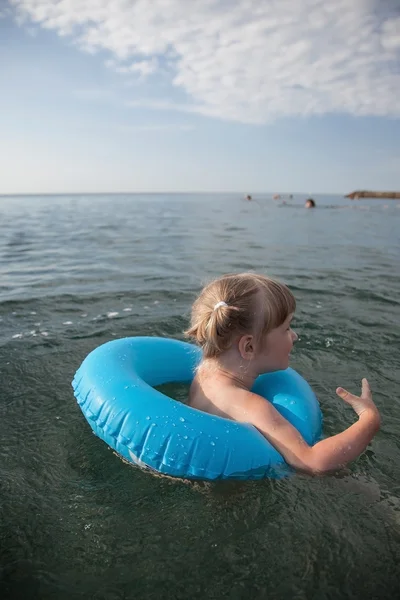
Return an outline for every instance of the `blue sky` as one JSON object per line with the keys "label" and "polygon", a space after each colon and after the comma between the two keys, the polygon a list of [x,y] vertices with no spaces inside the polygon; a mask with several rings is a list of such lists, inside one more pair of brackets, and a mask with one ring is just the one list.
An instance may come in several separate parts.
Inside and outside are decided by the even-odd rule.
{"label": "blue sky", "polygon": [[400,189],[400,3],[396,0],[195,0],[1,0],[0,5],[0,161],[1,167],[0,194],[150,191],[209,191],[343,193],[359,188]]}

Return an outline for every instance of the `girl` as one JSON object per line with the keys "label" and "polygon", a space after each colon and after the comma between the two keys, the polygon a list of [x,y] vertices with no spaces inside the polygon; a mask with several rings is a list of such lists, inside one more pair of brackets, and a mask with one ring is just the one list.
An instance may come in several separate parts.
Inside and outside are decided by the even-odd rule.
{"label": "girl", "polygon": [[289,356],[297,336],[290,326],[296,307],[295,297],[284,284],[264,276],[250,273],[225,275],[212,282],[204,288],[192,308],[191,328],[185,333],[197,342],[203,350],[203,358],[190,389],[189,402],[191,406],[200,410],[238,421],[251,423],[263,434],[292,467],[311,473],[322,473],[337,469],[359,456],[365,449],[380,427],[380,415],[373,401],[368,381],[363,378],[361,396],[356,396],[340,387],[335,392],[353,408],[358,417],[358,421],[341,433],[321,441],[310,447],[295,428],[265,399],[250,391],[255,380],[260,374],[288,368]]}

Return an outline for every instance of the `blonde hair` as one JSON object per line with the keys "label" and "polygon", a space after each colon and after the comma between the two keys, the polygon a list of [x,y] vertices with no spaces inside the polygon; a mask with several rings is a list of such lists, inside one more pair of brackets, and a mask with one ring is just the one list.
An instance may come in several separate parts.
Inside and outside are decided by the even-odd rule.
{"label": "blonde hair", "polygon": [[203,358],[215,358],[231,346],[236,336],[252,333],[259,339],[265,334],[284,323],[288,316],[295,311],[296,303],[294,296],[285,284],[265,276],[251,273],[242,273],[224,275],[205,286],[192,306],[191,325],[184,335],[192,338],[203,350]]}

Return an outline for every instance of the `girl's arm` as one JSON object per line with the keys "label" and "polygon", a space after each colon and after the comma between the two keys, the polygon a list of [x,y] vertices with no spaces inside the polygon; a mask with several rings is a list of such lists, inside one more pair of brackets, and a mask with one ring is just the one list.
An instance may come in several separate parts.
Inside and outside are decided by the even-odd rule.
{"label": "girl's arm", "polygon": [[275,408],[271,403],[267,402],[260,396],[248,392],[249,396],[246,400],[245,418],[240,419],[252,423],[260,431],[285,459],[288,464],[298,469],[313,473],[322,473],[338,469],[359,456],[366,448],[380,427],[380,418],[378,410],[373,402],[371,392],[367,380],[363,379],[361,396],[357,397],[341,388],[337,388],[338,395],[351,405],[358,415],[358,421],[341,433],[321,441],[311,447],[305,441],[300,434]]}

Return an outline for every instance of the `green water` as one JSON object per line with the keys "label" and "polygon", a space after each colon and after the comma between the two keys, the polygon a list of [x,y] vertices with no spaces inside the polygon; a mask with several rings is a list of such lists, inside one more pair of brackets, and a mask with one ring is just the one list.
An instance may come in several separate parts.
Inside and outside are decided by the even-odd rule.
{"label": "green water", "polygon": [[[0,410],[0,599],[197,599],[384,599],[397,597],[400,584],[400,412],[399,407],[400,351],[400,210],[397,202],[364,201],[354,204],[335,197],[317,197],[317,210],[304,211],[301,198],[294,197],[294,206],[279,206],[262,196],[258,203],[245,203],[236,195],[0,198],[0,365],[1,369]],[[335,434],[354,422],[354,414],[333,392],[339,384],[358,393],[362,376],[368,378],[382,416],[382,428],[363,456],[338,474],[320,478],[297,475],[285,480],[229,484],[191,484],[151,475],[124,463],[92,434],[74,399],[70,382],[81,361],[94,347],[116,337],[131,335],[161,335],[182,339],[193,299],[205,281],[220,273],[251,269],[282,278],[296,294],[298,305],[294,326],[300,336],[291,363],[311,384],[322,405],[325,435]],[[171,385],[164,391],[185,402],[187,387]]]}

